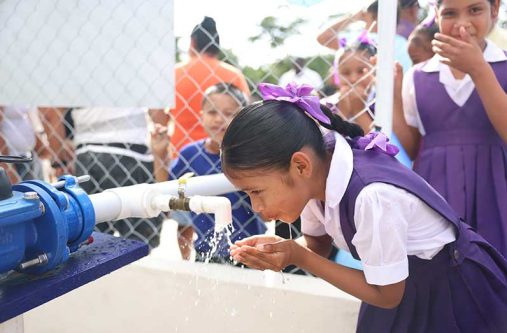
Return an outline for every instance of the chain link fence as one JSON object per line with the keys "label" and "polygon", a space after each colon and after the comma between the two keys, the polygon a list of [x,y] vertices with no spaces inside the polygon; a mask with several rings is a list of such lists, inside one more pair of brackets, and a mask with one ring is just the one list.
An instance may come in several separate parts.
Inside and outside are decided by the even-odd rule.
{"label": "chain link fence", "polygon": [[[30,98],[18,98],[16,104],[2,104],[0,131],[1,154],[30,156],[34,159],[28,164],[4,165],[12,182],[34,178],[53,182],[60,174],[91,175],[91,180],[80,185],[91,195],[109,188],[177,178],[190,171],[199,176],[220,172],[218,147],[223,132],[232,118],[244,105],[260,98],[256,87],[259,82],[269,82],[283,85],[294,82],[312,85],[325,103],[342,117],[361,126],[366,133],[375,127],[375,67],[373,58],[376,52],[375,12],[366,7],[359,13],[345,14],[332,19],[344,22],[340,29],[332,29],[332,37],[321,43],[328,47],[309,57],[296,57],[290,54],[276,62],[257,68],[248,66],[240,67],[232,50],[221,47],[215,22],[207,17],[190,32],[192,43],[186,60],[182,60],[185,50],[175,49],[177,64],[175,68],[174,84],[163,88],[175,92],[175,108],[151,108],[149,104],[141,107],[137,103],[129,106],[122,102],[105,107],[100,104],[33,105]],[[178,238],[169,241],[177,242],[184,258],[190,258],[193,250],[197,261],[231,262],[227,257],[227,240],[222,240],[213,256],[208,255],[212,248],[213,219],[209,216],[178,213],[168,217],[178,223]],[[159,245],[162,226],[167,215],[151,219],[129,219],[98,225],[97,230],[144,241],[154,248]],[[233,229],[229,232],[232,240],[266,232],[266,226],[253,211],[247,196],[241,193],[227,194],[233,204],[234,216]],[[151,46],[159,40],[145,44],[140,36],[134,42],[94,46],[102,48],[95,61],[108,63],[108,52],[115,52],[122,67],[132,66],[128,58],[140,48],[136,43]],[[134,2],[133,10],[123,16],[114,16],[121,30],[130,26],[134,17],[144,15],[144,4]],[[301,235],[299,223],[287,225],[278,221],[274,231],[284,238],[297,238]],[[396,46],[405,58],[396,59],[410,65],[407,40],[400,37],[400,44]],[[9,6],[8,21],[15,21],[21,17],[17,11],[21,6]],[[62,87],[69,83],[64,77],[46,77],[51,84]],[[0,25],[0,37],[11,33],[13,24]],[[16,66],[25,66],[24,71],[29,73],[30,69],[45,63],[20,63]],[[283,49],[283,40],[271,34],[273,46]],[[108,68],[113,77],[122,74],[115,62]],[[275,17],[270,30],[287,31],[287,26],[277,26]],[[97,35],[110,33],[106,27],[94,27]],[[153,90],[143,94],[158,94],[158,83],[150,84]],[[356,21],[365,21],[370,14],[371,23],[359,27]],[[112,90],[105,84],[99,88],[104,95]],[[42,85],[33,88],[40,94],[47,93]],[[151,30],[141,26],[135,27],[144,31],[141,37]],[[37,34],[26,43],[37,43]],[[7,7],[0,0],[0,14]],[[151,70],[145,64],[137,71]],[[130,45],[128,48],[118,50],[118,45]],[[89,61],[85,56],[72,61]],[[298,268],[290,267],[288,272],[298,272]],[[13,25],[21,27],[25,22],[19,21]],[[13,65],[4,62],[0,69]],[[112,1],[118,5],[132,2]],[[6,50],[20,51],[10,45]],[[88,47],[94,47],[92,37]],[[60,64],[66,60],[61,54]],[[84,29],[76,33],[89,33]]]}

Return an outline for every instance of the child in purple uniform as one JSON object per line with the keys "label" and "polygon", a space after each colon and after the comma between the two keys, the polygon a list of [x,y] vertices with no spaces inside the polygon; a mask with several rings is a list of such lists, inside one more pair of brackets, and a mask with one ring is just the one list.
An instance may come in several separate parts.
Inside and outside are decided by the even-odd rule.
{"label": "child in purple uniform", "polygon": [[504,51],[485,39],[497,19],[499,7],[499,0],[437,0],[436,17],[440,32],[435,35],[433,46],[436,55],[428,61],[414,67],[406,74],[403,83],[403,110],[405,117],[394,124],[396,134],[411,157],[415,159],[414,170],[433,186],[465,221],[473,227],[503,254],[507,255],[507,86],[507,57]]}
{"label": "child in purple uniform", "polygon": [[[277,219],[290,223],[301,215],[303,236],[296,240],[284,240],[275,236],[255,236],[235,243],[231,250],[233,258],[253,268],[279,271],[289,264],[294,264],[322,278],[363,301],[357,328],[358,332],[507,332],[507,262],[490,244],[464,224],[440,195],[421,178],[394,158],[398,148],[391,145],[382,133],[370,133],[365,137],[358,126],[345,121],[320,104],[318,98],[311,95],[311,86],[289,86],[285,88],[265,84],[258,87],[266,100],[246,107],[233,119],[222,140],[222,169],[231,182],[250,196],[253,208],[267,219]],[[363,262],[363,271],[342,266],[325,259],[333,242],[340,248],[346,249]],[[325,136],[318,124],[330,130]]]}

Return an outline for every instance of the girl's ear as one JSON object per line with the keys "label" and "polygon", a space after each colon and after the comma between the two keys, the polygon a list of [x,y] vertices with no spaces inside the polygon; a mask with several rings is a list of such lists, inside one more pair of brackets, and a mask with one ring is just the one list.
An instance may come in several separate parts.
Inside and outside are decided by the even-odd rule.
{"label": "girl's ear", "polygon": [[308,154],[302,151],[298,151],[293,154],[291,159],[290,166],[290,175],[301,177],[308,178],[312,176],[313,168],[313,164],[312,160]]}
{"label": "girl's ear", "polygon": [[494,19],[494,24],[496,24],[496,20],[497,20],[499,14],[500,0],[495,0],[493,4],[491,6],[491,14],[493,21]]}

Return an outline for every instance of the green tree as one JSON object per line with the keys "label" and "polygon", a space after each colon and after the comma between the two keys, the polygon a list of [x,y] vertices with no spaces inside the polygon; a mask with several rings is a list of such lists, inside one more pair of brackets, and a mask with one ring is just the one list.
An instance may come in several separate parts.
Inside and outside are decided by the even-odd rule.
{"label": "green tree", "polygon": [[179,42],[181,38],[180,36],[176,36],[175,39],[175,62],[177,63],[181,61],[181,50],[179,46]]}
{"label": "green tree", "polygon": [[[256,68],[249,66],[243,67],[243,72],[248,82],[254,98],[259,98],[257,88],[257,84],[261,82],[277,83],[282,74],[286,72],[292,68],[294,60],[291,56],[287,56],[271,64],[267,64]],[[264,39],[268,39],[271,48],[276,48],[284,44],[287,38],[299,33],[299,27],[307,21],[298,18],[289,24],[284,26],[280,24],[274,16],[268,16],[263,19],[259,25],[263,31],[258,34],[247,39],[251,42],[255,42]],[[325,56],[316,56],[306,58],[306,66],[320,74],[322,78],[326,79],[333,61],[333,55],[327,55]]]}
{"label": "green tree", "polygon": [[249,41],[255,42],[265,37],[269,38],[271,48],[275,48],[283,44],[287,38],[299,32],[298,27],[302,24],[306,22],[306,20],[299,18],[285,26],[279,24],[276,17],[271,16],[267,16],[262,20],[260,24],[261,32],[255,36],[249,37]]}
{"label": "green tree", "polygon": [[231,49],[229,49],[221,48],[218,57],[218,59],[234,66],[237,66],[238,64],[238,59],[237,55],[235,55]]}

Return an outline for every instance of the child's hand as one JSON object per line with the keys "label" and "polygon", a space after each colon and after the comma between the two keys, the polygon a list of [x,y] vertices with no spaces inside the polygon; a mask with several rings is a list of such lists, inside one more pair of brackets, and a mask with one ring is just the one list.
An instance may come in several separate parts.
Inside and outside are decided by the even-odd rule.
{"label": "child's hand", "polygon": [[169,144],[170,138],[168,134],[168,128],[157,123],[155,123],[153,129],[150,133],[151,139],[151,146],[153,154],[158,154],[166,152],[168,148]]}
{"label": "child's hand", "polygon": [[403,72],[403,68],[400,63],[396,62],[395,61],[394,76],[394,94],[400,96],[402,95]]}
{"label": "child's hand", "polygon": [[293,248],[296,243],[292,240],[286,240],[277,236],[253,236],[237,242],[230,248],[233,259],[239,262],[243,263],[252,268],[262,270],[269,269],[275,271],[280,271],[293,262],[291,262]]}
{"label": "child's hand", "polygon": [[432,41],[433,51],[442,57],[442,63],[454,68],[464,73],[470,74],[472,76],[483,68],[479,65],[487,64],[483,56],[483,52],[477,42],[474,40],[465,27],[460,27],[459,30],[461,40],[439,33],[435,34],[435,39]]}
{"label": "child's hand", "polygon": [[340,88],[340,98],[338,104],[339,109],[347,119],[352,118],[364,110],[368,100],[369,91],[369,87],[366,87],[360,84],[358,84],[353,87],[346,85],[342,85]]}
{"label": "child's hand", "polygon": [[351,16],[351,21],[353,22],[362,21],[366,21],[367,12],[363,9],[361,9],[359,10]]}

